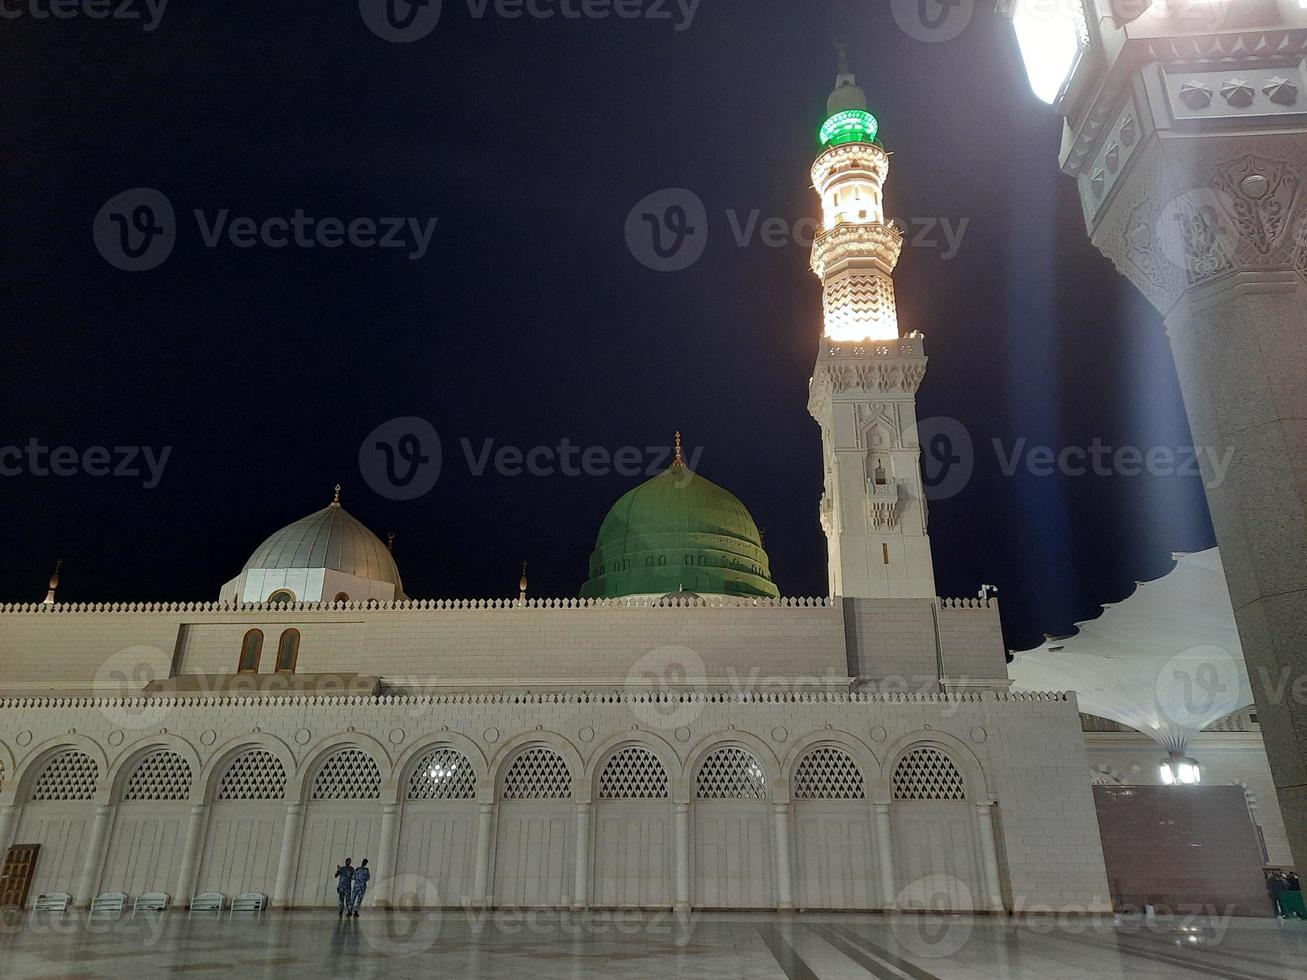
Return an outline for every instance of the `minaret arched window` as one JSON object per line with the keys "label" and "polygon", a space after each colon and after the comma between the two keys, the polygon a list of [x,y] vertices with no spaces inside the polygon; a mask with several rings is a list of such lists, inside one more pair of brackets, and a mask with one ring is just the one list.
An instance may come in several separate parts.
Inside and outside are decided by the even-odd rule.
{"label": "minaret arched window", "polygon": [[245,634],[242,644],[238,666],[238,672],[248,672],[257,673],[259,665],[263,640],[262,630],[252,629]]}
{"label": "minaret arched window", "polygon": [[292,628],[284,631],[279,639],[276,666],[277,672],[295,672],[300,642],[300,634],[298,630]]}

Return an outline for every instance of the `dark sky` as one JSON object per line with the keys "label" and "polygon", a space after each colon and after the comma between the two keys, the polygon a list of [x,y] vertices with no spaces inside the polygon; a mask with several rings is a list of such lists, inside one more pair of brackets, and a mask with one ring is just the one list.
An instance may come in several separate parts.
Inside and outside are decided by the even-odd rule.
{"label": "dark sky", "polygon": [[[1057,173],[1060,119],[1030,95],[1007,24],[982,11],[956,41],[921,44],[897,28],[887,4],[828,0],[704,0],[686,31],[673,21],[474,18],[466,0],[447,0],[437,29],[415,44],[385,43],[365,27],[356,4],[170,4],[156,30],[117,20],[8,20],[3,23],[2,390],[0,445],[173,447],[158,487],[145,490],[140,477],[0,476],[4,526],[0,600],[38,601],[55,557],[65,558],[64,600],[212,599],[267,533],[327,503],[338,481],[348,509],[380,534],[394,528],[407,591],[417,597],[509,596],[528,558],[534,595],[575,595],[601,518],[634,477],[472,476],[458,440],[520,447],[666,445],[677,427],[702,455],[698,470],[741,496],[765,531],[774,575],[784,595],[825,593],[819,434],[805,403],[820,327],[820,290],[803,247],[736,246],[727,211],[796,221],[818,210],[807,177],[835,70],[830,40],[842,31],[894,162],[886,194],[891,215],[968,222],[959,254],[946,261],[940,248],[906,248],[896,277],[901,326],[925,332],[931,359],[919,414],[961,419],[976,443],[975,475],[960,494],[931,506],[939,592],[972,595],[983,581],[1000,586],[1009,647],[1028,646],[1169,569],[1169,553],[1213,544],[1200,481],[1191,477],[1004,477],[992,445],[1184,447],[1190,439],[1160,318],[1088,243],[1071,180]],[[430,252],[419,262],[399,250],[204,247],[192,213],[289,217],[298,207],[314,217],[438,216]],[[667,186],[693,189],[709,211],[708,251],[689,271],[662,275],[640,265],[625,245],[624,222],[637,200]],[[359,471],[359,445],[376,426],[400,415],[426,418],[442,436],[444,467],[434,490],[414,502],[390,500],[370,490]],[[142,185],[163,191],[179,216],[176,249],[158,269],[120,272],[96,251],[91,223],[113,195]]]}

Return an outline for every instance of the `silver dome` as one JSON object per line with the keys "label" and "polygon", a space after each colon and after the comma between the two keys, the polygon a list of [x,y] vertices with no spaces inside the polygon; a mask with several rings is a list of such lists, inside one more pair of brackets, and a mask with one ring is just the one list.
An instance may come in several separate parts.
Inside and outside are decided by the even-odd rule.
{"label": "silver dome", "polygon": [[395,585],[396,596],[402,595],[402,584],[397,567],[389,550],[377,536],[335,502],[323,509],[291,524],[274,533],[259,546],[243,567],[242,572],[252,569],[326,569]]}

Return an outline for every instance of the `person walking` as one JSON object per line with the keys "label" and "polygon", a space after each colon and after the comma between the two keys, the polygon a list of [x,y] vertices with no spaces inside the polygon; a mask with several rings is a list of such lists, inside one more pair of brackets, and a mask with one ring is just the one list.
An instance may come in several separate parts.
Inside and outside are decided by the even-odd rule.
{"label": "person walking", "polygon": [[359,910],[368,887],[370,879],[370,872],[367,859],[363,859],[359,867],[354,871],[351,901],[350,906],[350,914],[354,917],[359,917]]}
{"label": "person walking", "polygon": [[335,874],[337,885],[338,902],[339,906],[338,917],[343,917],[350,911],[351,903],[351,893],[354,877],[356,872],[352,865],[352,858],[346,858],[343,865],[337,867]]}

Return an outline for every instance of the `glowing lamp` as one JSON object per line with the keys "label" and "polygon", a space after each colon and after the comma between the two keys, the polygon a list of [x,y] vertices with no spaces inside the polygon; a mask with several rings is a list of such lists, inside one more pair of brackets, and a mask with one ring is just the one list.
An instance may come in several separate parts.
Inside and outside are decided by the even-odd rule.
{"label": "glowing lamp", "polygon": [[1056,102],[1068,83],[1088,42],[1088,30],[1080,0],[1063,0],[1054,4],[1043,0],[1014,0],[1009,11],[1031,88],[1038,98],[1051,105]]}
{"label": "glowing lamp", "polygon": [[833,146],[856,142],[870,143],[875,141],[879,126],[876,117],[867,111],[854,109],[839,112],[829,118],[821,128],[820,139],[823,146]]}
{"label": "glowing lamp", "polygon": [[1196,760],[1176,753],[1172,753],[1160,764],[1159,773],[1163,785],[1198,785],[1201,781],[1201,769]]}

